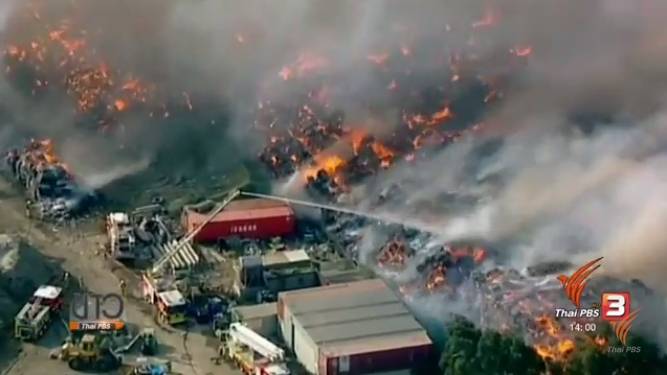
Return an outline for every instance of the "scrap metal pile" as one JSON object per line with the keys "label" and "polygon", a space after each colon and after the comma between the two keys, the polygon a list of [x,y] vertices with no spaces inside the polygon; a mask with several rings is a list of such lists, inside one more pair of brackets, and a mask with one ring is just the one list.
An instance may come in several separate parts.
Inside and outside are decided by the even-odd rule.
{"label": "scrap metal pile", "polygon": [[12,174],[25,190],[27,201],[27,209],[28,213],[40,219],[51,220],[62,220],[83,212],[94,200],[95,196],[93,192],[87,190],[76,181],[66,165],[57,157],[51,140],[32,140],[24,150],[11,150],[6,157],[6,163]]}
{"label": "scrap metal pile", "polygon": [[[401,292],[408,298],[413,294],[454,293],[457,287],[469,279],[474,270],[483,264],[488,256],[488,250],[478,244],[468,243],[442,244],[433,234],[409,229],[396,225],[387,225],[380,223],[372,223],[365,219],[347,214],[329,214],[327,229],[330,235],[338,239],[347,257],[363,261],[375,268],[378,273],[396,281]],[[386,241],[380,240],[371,244],[364,244],[363,236],[370,231],[388,234]],[[370,252],[364,247],[371,247]]]}

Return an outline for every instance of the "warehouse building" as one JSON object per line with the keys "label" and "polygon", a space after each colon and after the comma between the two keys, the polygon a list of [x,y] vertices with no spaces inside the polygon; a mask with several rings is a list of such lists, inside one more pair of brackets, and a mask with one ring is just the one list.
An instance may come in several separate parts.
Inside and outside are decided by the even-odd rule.
{"label": "warehouse building", "polygon": [[287,345],[307,371],[316,375],[366,374],[407,369],[428,359],[432,349],[432,342],[422,327],[396,295],[381,279],[367,280],[281,293],[277,303],[279,329]]}
{"label": "warehouse building", "polygon": [[[247,256],[241,257],[238,264],[234,266],[235,273],[233,291],[237,297],[244,299],[254,299],[265,291],[274,298],[280,292],[319,286],[319,280],[317,267],[304,250],[293,250],[291,251],[280,251],[260,256]],[[263,299],[259,297],[258,302]]]}
{"label": "warehouse building", "polygon": [[241,322],[249,328],[261,335],[268,338],[276,337],[278,333],[277,326],[277,310],[276,303],[263,303],[265,304],[235,306],[231,312],[233,322]]}

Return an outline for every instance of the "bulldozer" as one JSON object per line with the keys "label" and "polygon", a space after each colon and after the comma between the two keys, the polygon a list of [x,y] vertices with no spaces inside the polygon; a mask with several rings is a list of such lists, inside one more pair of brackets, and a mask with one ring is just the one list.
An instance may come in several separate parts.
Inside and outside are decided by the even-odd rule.
{"label": "bulldozer", "polygon": [[87,333],[77,342],[69,340],[64,344],[60,353],[60,357],[63,361],[67,361],[70,368],[76,371],[99,371],[106,372],[118,369],[122,363],[122,359],[105,341],[105,336]]}

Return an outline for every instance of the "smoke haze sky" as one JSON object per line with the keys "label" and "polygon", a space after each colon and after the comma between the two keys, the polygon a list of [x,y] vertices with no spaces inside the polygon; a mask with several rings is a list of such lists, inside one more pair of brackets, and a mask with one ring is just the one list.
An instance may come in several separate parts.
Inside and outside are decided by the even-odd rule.
{"label": "smoke haze sky", "polygon": [[[663,228],[667,222],[667,110],[665,106],[667,82],[667,1],[579,0],[538,1],[428,0],[414,2],[394,0],[340,1],[231,1],[119,0],[111,2],[79,2],[73,17],[89,32],[91,43],[114,65],[177,91],[186,90],[207,99],[206,105],[228,108],[230,125],[217,134],[243,142],[254,142],[247,111],[262,97],[286,97],[291,92],[280,84],[279,69],[306,52],[326,56],[339,81],[332,94],[335,105],[343,108],[349,118],[363,118],[365,109],[350,92],[364,93],[373,85],[371,72],[355,67],[370,53],[431,36],[434,43],[453,51],[474,44],[481,55],[492,55],[515,45],[532,45],[534,52],[523,74],[512,82],[501,105],[485,115],[483,121],[491,126],[486,133],[452,146],[415,169],[409,163],[379,175],[375,184],[361,190],[366,194],[376,193],[395,182],[414,185],[403,205],[392,209],[417,222],[420,218],[411,216],[416,203],[441,200],[444,192],[466,197],[465,209],[448,214],[435,230],[445,240],[473,238],[514,243],[506,254],[512,263],[522,267],[540,260],[587,260],[598,255],[606,256],[604,272],[623,278],[639,278],[666,293],[667,237]],[[0,100],[13,111],[0,130],[0,138],[8,128],[78,139],[70,111],[25,103],[6,82],[0,82]],[[34,30],[10,17],[25,1],[0,2],[0,22],[4,21],[3,41],[30,38]],[[141,119],[127,119],[140,137],[158,138],[145,147],[148,157],[160,142],[174,139],[160,136]],[[499,22],[495,29],[470,34],[470,25],[485,18]],[[117,152],[111,147],[99,157],[101,164],[113,171]],[[419,65],[426,75],[438,57],[423,50]],[[64,11],[70,1],[50,1],[45,15]],[[71,146],[75,160],[90,151],[89,146]],[[198,124],[206,135],[208,123]],[[484,66],[489,72],[501,67]],[[93,142],[96,151],[106,149]],[[492,151],[481,151],[493,143]]]}

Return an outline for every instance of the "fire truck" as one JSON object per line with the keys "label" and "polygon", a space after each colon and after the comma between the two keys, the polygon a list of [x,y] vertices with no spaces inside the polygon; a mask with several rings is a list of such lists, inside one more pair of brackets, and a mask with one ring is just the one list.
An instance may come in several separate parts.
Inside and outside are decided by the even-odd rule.
{"label": "fire truck", "polygon": [[56,316],[63,306],[62,288],[48,285],[45,285],[38,288],[30,299],[19,312],[15,318],[15,325],[14,334],[16,338],[25,341],[36,340],[42,336],[46,331],[52,318]]}
{"label": "fire truck", "polygon": [[285,356],[284,350],[278,347],[270,341],[249,328],[239,323],[232,323],[227,331],[223,333],[224,346],[224,356],[239,367],[245,375],[288,375],[291,373],[284,362]]}
{"label": "fire truck", "polygon": [[129,216],[125,213],[115,212],[117,213],[110,213],[106,219],[106,229],[108,240],[108,244],[111,255],[116,259],[120,261],[133,261],[135,258],[136,237],[135,236],[134,229],[130,221]]}
{"label": "fire truck", "polygon": [[182,255],[187,258],[191,256],[183,254],[189,252],[191,248],[189,245],[196,234],[234,199],[241,193],[236,189],[229,193],[226,197],[207,219],[202,222],[200,226],[194,229],[184,237],[178,241],[173,241],[167,248],[166,252],[158,259],[154,263],[150,270],[142,275],[142,293],[145,299],[155,306],[158,320],[163,323],[171,325],[182,323],[186,321],[187,302],[176,286],[176,277],[165,269],[170,262]]}
{"label": "fire truck", "polygon": [[173,325],[184,323],[186,319],[187,302],[182,294],[177,288],[173,286],[173,283],[166,279],[154,277],[148,274],[142,275],[142,293],[145,299],[150,303],[155,306],[156,314],[158,321],[164,324]]}

